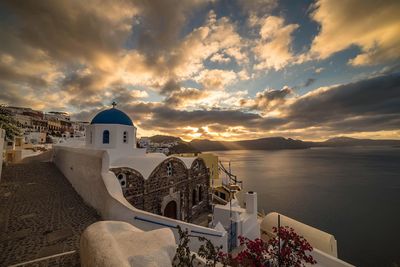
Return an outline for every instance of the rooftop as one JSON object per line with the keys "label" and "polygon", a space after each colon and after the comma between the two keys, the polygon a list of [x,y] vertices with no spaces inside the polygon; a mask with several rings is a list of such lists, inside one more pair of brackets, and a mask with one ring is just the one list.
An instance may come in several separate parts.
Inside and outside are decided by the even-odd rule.
{"label": "rooftop", "polygon": [[[155,169],[158,165],[168,158],[170,158],[161,153],[149,153],[135,156],[124,157],[117,159],[111,163],[111,167],[115,168],[118,167],[128,167],[134,169],[140,173],[141,173],[144,179],[148,179],[151,174]],[[196,157],[174,157],[182,161],[185,165],[185,167],[189,169]]]}

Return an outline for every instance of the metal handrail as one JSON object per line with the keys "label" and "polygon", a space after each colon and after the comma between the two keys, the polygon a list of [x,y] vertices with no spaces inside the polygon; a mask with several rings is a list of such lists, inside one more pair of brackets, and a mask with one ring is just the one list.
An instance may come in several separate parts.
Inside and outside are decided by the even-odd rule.
{"label": "metal handrail", "polygon": [[222,162],[223,161],[219,161],[219,170],[221,170],[223,172],[229,177],[230,181],[232,181],[235,183],[233,184],[238,184],[238,183],[242,185],[243,183],[243,181],[238,180],[237,176],[231,173],[231,172],[226,169]]}
{"label": "metal handrail", "polygon": [[[134,219],[137,220],[143,221],[159,225],[164,226],[171,228],[177,229],[178,227],[177,225],[173,225],[160,222],[155,221],[145,218],[137,216],[135,216]],[[189,230],[193,233],[205,235],[220,237],[224,237],[223,236],[222,234],[216,234],[203,232],[194,230]]]}

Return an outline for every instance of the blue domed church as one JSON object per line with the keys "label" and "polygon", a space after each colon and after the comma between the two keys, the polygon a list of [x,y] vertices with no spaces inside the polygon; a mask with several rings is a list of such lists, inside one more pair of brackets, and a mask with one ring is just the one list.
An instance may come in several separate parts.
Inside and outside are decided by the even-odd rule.
{"label": "blue domed church", "polygon": [[109,153],[111,158],[113,158],[117,155],[127,155],[133,153],[136,146],[136,132],[137,130],[129,116],[113,106],[113,108],[101,111],[93,118],[90,124],[86,129],[86,146],[91,148],[106,149]]}
{"label": "blue domed church", "polygon": [[169,157],[160,153],[146,153],[146,149],[137,148],[136,141],[137,129],[127,114],[116,108],[114,103],[112,108],[99,112],[87,127],[85,145],[89,150],[107,150],[109,158],[109,171],[113,172],[120,185],[125,199],[136,208],[149,212],[180,220],[193,221],[203,213],[209,211],[210,205],[210,172],[202,159],[197,157]]}

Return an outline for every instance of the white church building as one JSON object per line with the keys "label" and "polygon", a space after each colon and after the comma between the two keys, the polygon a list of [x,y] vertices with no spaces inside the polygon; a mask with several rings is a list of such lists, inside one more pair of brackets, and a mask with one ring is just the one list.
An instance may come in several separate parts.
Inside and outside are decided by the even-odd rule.
{"label": "white church building", "polygon": [[136,137],[137,129],[128,115],[113,106],[113,108],[101,111],[93,118],[90,124],[86,128],[86,147],[90,148],[103,149],[107,150],[113,160],[114,158],[131,155],[144,154],[145,150],[137,149]]}
{"label": "white church building", "polygon": [[[84,201],[98,211],[103,220],[110,220],[126,222],[143,231],[148,231],[163,228],[169,228],[178,240],[178,226],[189,231],[189,234],[208,238],[215,246],[222,246],[224,251],[239,245],[238,236],[244,236],[253,239],[260,237],[260,227],[267,233],[276,223],[277,213],[269,213],[260,223],[257,213],[257,193],[248,191],[244,197],[246,205],[243,209],[235,199],[231,204],[214,206],[212,220],[208,225],[200,225],[192,223],[204,212],[210,212],[211,200],[210,173],[201,157],[168,157],[160,153],[146,153],[144,149],[137,148],[136,137],[137,130],[129,116],[114,107],[99,112],[87,127],[85,141],[59,143],[53,146],[53,162],[64,175]],[[351,266],[337,258],[337,246],[334,236],[282,216],[282,222],[288,225],[296,225],[296,229],[310,241],[314,247],[313,255],[322,266]],[[192,239],[190,245],[191,251],[197,251],[201,243],[196,239]]]}

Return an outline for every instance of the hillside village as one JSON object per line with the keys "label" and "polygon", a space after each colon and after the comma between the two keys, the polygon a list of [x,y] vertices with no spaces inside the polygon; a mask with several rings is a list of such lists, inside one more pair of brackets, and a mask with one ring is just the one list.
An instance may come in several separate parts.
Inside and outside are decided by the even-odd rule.
{"label": "hillside village", "polygon": [[[18,129],[20,134],[13,137],[8,137],[6,141],[6,146],[8,150],[14,150],[19,147],[24,148],[39,148],[45,145],[61,143],[71,139],[83,140],[86,135],[86,127],[90,123],[85,121],[74,121],[67,112],[53,111],[46,112],[26,107],[4,106],[0,106],[0,114],[10,118]],[[147,153],[163,153],[167,155],[174,153],[196,152],[197,151],[180,138],[176,137],[160,135],[149,137],[143,137],[138,139],[137,146],[140,148],[146,148]]]}
{"label": "hillside village", "polygon": [[[252,150],[305,149],[315,147],[360,146],[400,146],[400,141],[396,140],[382,140],[360,139],[345,137],[340,137],[332,138],[323,142],[311,142],[281,137],[269,137],[252,140],[230,141],[216,141],[204,139],[197,139],[187,142],[178,137],[163,135],[157,135],[149,137],[145,136],[137,139],[137,148],[146,148],[146,153],[162,153],[166,155],[185,153],[197,153],[207,151],[215,151],[245,149]],[[86,137],[86,127],[91,123],[84,121],[73,121],[67,112],[53,111],[45,112],[25,107],[4,106],[0,106],[0,114],[10,118],[18,129],[19,133],[14,137],[10,137],[6,138],[6,148],[10,153],[10,161],[16,161],[11,158],[20,158],[16,154],[15,150],[22,149],[31,149],[35,150],[40,149],[46,149],[49,145],[61,143],[73,140],[84,140]]]}
{"label": "hillside village", "polygon": [[61,138],[80,137],[84,137],[85,127],[89,122],[76,121],[72,121],[68,113],[56,111],[45,112],[25,107],[1,106],[0,109],[0,114],[11,117],[14,121],[20,130],[20,133],[23,138],[24,143],[40,144],[49,143],[57,143]]}
{"label": "hillside village", "polygon": [[[253,191],[244,192],[245,207],[241,206],[236,196],[243,188],[243,183],[218,160],[218,156],[212,153],[174,153],[179,149],[193,149],[191,145],[197,142],[185,142],[177,137],[159,135],[137,139],[137,129],[127,114],[116,108],[114,103],[112,108],[103,110],[93,117],[90,123],[83,124],[85,131],[75,130],[68,114],[56,112],[43,113],[23,108],[11,108],[2,113],[2,121],[12,118],[12,122],[22,131],[6,142],[13,145],[13,149],[7,149],[4,177],[1,194],[7,197],[6,205],[2,205],[2,214],[7,214],[7,238],[11,237],[8,253],[0,257],[0,261],[11,263],[19,262],[16,266],[53,259],[70,262],[61,266],[78,266],[79,260],[82,266],[143,266],[141,255],[147,255],[149,246],[140,252],[139,258],[135,253],[142,244],[153,244],[150,250],[159,254],[166,250],[170,252],[160,262],[169,264],[155,264],[151,266],[191,266],[174,264],[185,261],[179,257],[180,228],[199,237],[184,249],[191,253],[202,247],[203,240],[208,241],[207,246],[218,248],[222,251],[235,253],[241,249],[241,236],[250,240],[262,238],[262,232],[271,231],[280,220],[289,226],[296,225],[296,229],[306,229],[299,233],[312,240],[316,249],[312,257],[316,257],[321,266],[352,266],[337,258],[337,243],[334,236],[275,212],[264,215],[258,213],[257,193]],[[28,239],[35,235],[36,229],[8,227],[15,224],[14,218],[36,220],[28,226],[42,226],[32,250],[27,249],[30,243]],[[32,133],[42,133],[51,136],[61,136],[58,143],[48,144],[49,138],[38,139],[34,145],[27,137]],[[257,141],[267,144],[271,142],[302,142],[283,138],[268,138]],[[29,214],[15,214],[16,210],[30,206],[25,202],[34,203]],[[82,199],[81,203],[69,204],[67,208],[63,205],[67,199]],[[18,181],[25,191],[12,189],[11,185]],[[126,258],[138,258],[137,263],[125,264]],[[41,148],[49,151],[45,153],[26,153]],[[256,140],[241,142],[235,145],[252,145]],[[117,254],[127,245],[126,257]],[[152,232],[157,234],[157,241],[148,238]],[[62,219],[48,222],[49,216]],[[22,235],[26,241],[21,245],[18,241]],[[137,237],[138,232],[146,238],[141,241]],[[79,227],[72,228],[73,222],[79,222]],[[168,242],[160,243],[164,238],[168,236]],[[20,246],[25,250],[18,256]],[[52,195],[64,197],[57,200]],[[64,247],[72,242],[66,252]],[[0,134],[4,139],[4,129]],[[209,266],[205,263],[197,266]],[[72,258],[64,258],[73,254]],[[54,266],[49,262],[46,266]],[[13,201],[18,196],[19,201]],[[56,122],[57,128],[52,127]]]}

